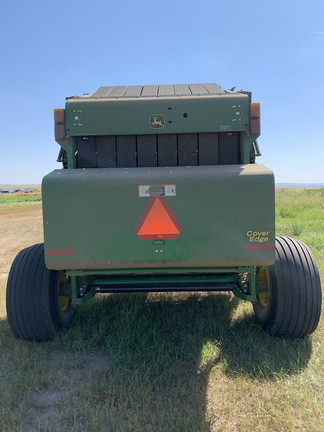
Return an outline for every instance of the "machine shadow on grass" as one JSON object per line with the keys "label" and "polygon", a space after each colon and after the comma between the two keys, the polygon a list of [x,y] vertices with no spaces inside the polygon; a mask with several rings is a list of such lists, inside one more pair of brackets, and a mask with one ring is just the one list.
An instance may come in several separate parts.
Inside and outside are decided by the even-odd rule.
{"label": "machine shadow on grass", "polygon": [[192,430],[209,431],[210,427],[206,419],[206,403],[207,387],[211,374],[218,371],[230,377],[239,376],[254,380],[271,380],[297,373],[307,366],[311,353],[311,339],[291,340],[272,337],[264,332],[250,313],[237,313],[238,300],[224,294],[170,294],[141,294],[103,295],[80,307],[70,328],[55,338],[54,345],[71,350],[101,350],[109,357],[109,372],[101,379],[99,387],[95,380],[89,389],[91,394],[97,395],[97,404],[104,406],[112,416],[119,406],[120,411],[116,418],[126,409],[129,416],[133,413],[145,430]]}

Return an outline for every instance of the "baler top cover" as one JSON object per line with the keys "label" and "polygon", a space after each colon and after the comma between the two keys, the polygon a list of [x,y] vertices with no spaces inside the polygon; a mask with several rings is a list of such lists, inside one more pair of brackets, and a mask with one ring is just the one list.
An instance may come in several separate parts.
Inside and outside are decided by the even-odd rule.
{"label": "baler top cover", "polygon": [[250,93],[241,91],[235,92],[228,90],[223,90],[215,83],[208,84],[195,84],[100,87],[95,93],[67,98],[65,111],[66,135],[110,135],[184,133],[214,132],[229,131],[248,131],[250,124]]}
{"label": "baler top cover", "polygon": [[93,95],[85,95],[82,97],[101,98],[112,98],[155,97],[189,96],[214,95],[219,95],[224,94],[229,91],[223,91],[217,83],[208,83],[204,84],[191,84],[149,85],[141,86],[143,85],[131,86],[101,86]]}

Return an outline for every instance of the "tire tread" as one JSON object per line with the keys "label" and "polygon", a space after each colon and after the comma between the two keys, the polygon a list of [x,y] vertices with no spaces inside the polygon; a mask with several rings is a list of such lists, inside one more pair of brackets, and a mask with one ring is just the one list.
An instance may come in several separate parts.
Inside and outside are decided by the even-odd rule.
{"label": "tire tread", "polygon": [[280,336],[296,338],[305,336],[312,333],[317,327],[320,318],[322,298],[319,274],[315,259],[309,248],[303,243],[297,240],[287,237],[276,237],[276,256],[275,265],[268,267],[269,299],[268,306],[262,307],[259,302],[254,305],[255,314],[263,326],[272,334]]}
{"label": "tire tread", "polygon": [[71,305],[67,312],[63,312],[59,309],[58,302],[58,289],[59,271],[47,270],[45,263],[43,242],[29,247],[19,252],[14,260],[9,273],[7,288],[7,296],[6,301],[8,321],[10,327],[15,337],[29,341],[45,341],[53,338],[56,332],[62,328],[70,322],[73,316],[74,310]]}

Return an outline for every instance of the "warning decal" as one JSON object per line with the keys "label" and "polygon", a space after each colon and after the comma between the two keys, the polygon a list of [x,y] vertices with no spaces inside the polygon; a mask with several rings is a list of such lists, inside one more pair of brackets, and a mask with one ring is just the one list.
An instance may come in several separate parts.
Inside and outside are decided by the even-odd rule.
{"label": "warning decal", "polygon": [[139,185],[138,189],[139,193],[139,197],[163,196],[176,196],[176,185]]}
{"label": "warning decal", "polygon": [[164,197],[151,197],[144,211],[135,228],[135,231],[141,240],[173,239],[177,239],[182,229],[181,225]]}

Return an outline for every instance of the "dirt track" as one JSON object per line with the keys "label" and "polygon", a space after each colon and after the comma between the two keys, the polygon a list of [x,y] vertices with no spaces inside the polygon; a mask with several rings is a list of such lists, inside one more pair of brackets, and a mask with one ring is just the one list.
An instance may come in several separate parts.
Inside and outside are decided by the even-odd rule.
{"label": "dirt track", "polygon": [[0,241],[0,279],[6,279],[8,273],[13,259],[18,252],[25,247],[43,241],[42,216],[42,205],[38,202],[33,203],[24,203],[13,205],[6,205],[0,206],[0,228],[1,232]]}

